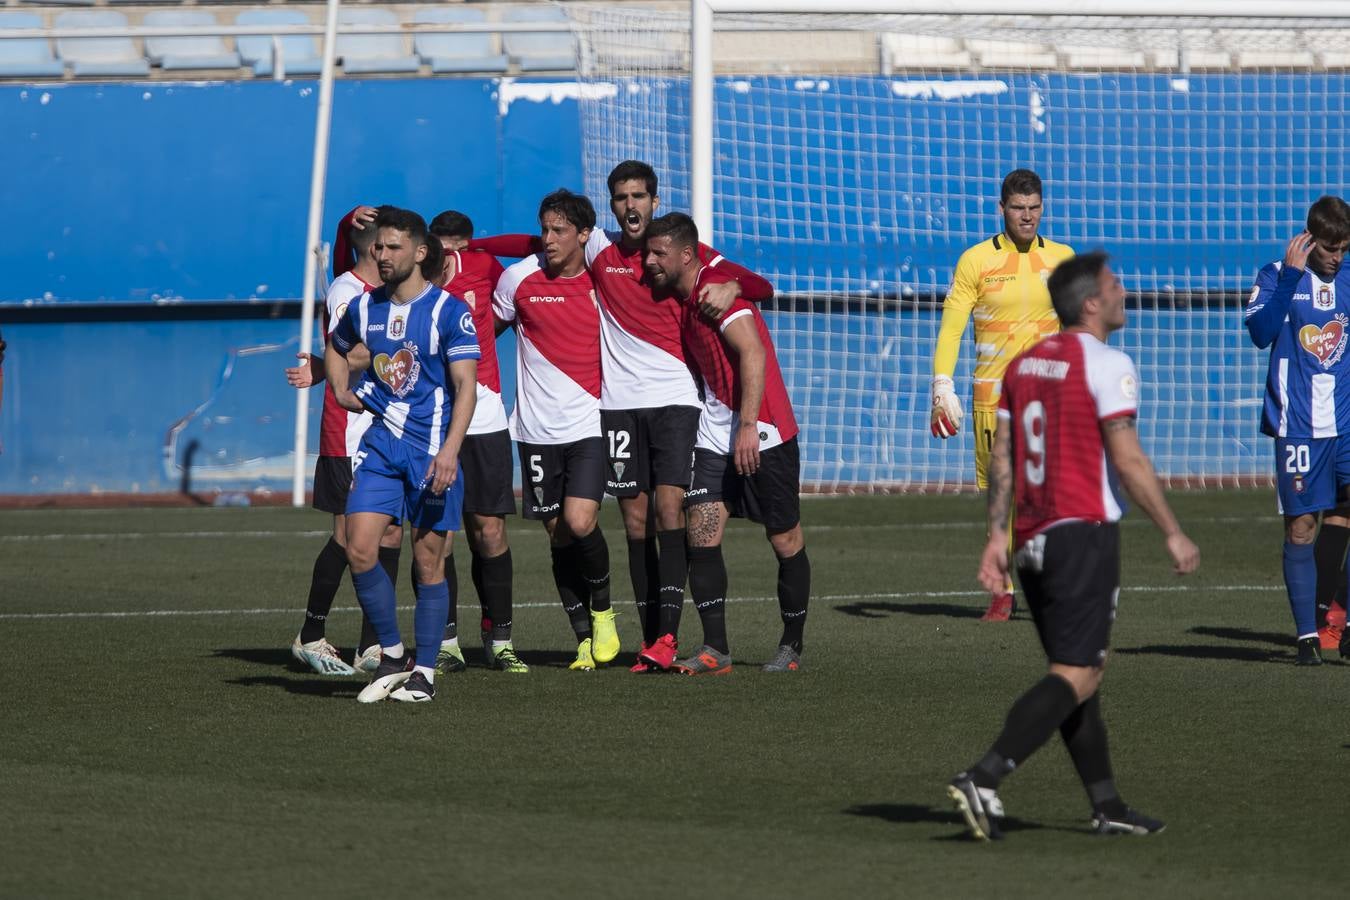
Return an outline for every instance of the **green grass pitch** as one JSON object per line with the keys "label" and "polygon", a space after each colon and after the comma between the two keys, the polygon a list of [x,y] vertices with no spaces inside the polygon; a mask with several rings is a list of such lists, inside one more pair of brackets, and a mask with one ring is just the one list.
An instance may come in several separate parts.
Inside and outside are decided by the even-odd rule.
{"label": "green grass pitch", "polygon": [[[358,706],[356,679],[324,679],[297,668],[288,653],[328,517],[303,509],[33,511],[0,513],[0,630],[10,663],[0,698],[0,897],[386,895],[573,897],[1116,896],[1268,896],[1339,888],[1339,847],[1339,780],[1350,753],[1343,712],[1350,670],[1335,659],[1319,669],[1296,669],[1280,570],[1281,528],[1270,492],[1173,495],[1180,518],[1202,549],[1202,571],[1185,581],[1170,574],[1158,535],[1136,511],[1124,524],[1124,586],[1103,697],[1118,782],[1127,800],[1170,824],[1159,837],[1102,839],[1087,833],[1088,805],[1057,737],[1004,784],[1008,839],[985,846],[967,840],[943,790],[948,778],[988,747],[1013,699],[1044,672],[1030,619],[985,625],[974,573],[982,538],[982,501],[974,496],[806,499],[803,512],[814,575],[804,671],[795,677],[760,674],[778,636],[772,554],[757,528],[735,523],[726,540],[733,599],[727,614],[737,671],[722,679],[630,676],[624,664],[590,674],[566,672],[571,636],[552,590],[542,529],[513,517],[517,648],[534,669],[525,677],[472,669],[440,680],[434,704]],[[637,637],[620,527],[611,503],[604,511],[627,661]],[[359,624],[347,582],[329,624],[330,639],[349,652]],[[471,662],[477,661],[476,602],[462,561],[460,616]],[[682,640],[697,645],[697,617],[687,605]]]}

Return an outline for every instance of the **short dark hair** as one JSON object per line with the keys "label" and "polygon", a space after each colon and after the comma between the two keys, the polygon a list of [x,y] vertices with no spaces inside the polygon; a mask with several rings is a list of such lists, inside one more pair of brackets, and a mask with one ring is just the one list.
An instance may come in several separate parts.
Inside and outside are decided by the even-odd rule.
{"label": "short dark hair", "polygon": [[625,160],[616,166],[608,176],[607,183],[609,194],[613,194],[617,184],[623,181],[636,180],[643,180],[649,194],[654,195],[658,194],[658,181],[656,173],[652,166],[644,162],[633,160]]}
{"label": "short dark hair", "polygon": [[1013,195],[1034,195],[1039,196],[1043,195],[1042,181],[1035,171],[1027,169],[1016,169],[1006,175],[1001,185],[1001,202],[1006,204]]}
{"label": "short dark hair", "polygon": [[1339,244],[1350,240],[1350,205],[1340,198],[1332,195],[1327,195],[1318,199],[1309,209],[1307,220],[1307,229],[1314,239],[1321,241],[1330,241]]}
{"label": "short dark hair", "polygon": [[438,237],[446,237],[472,239],[474,231],[473,223],[468,216],[455,210],[447,210],[440,213],[433,218],[428,227],[430,233]]}
{"label": "short dark hair", "polygon": [[368,253],[375,240],[378,230],[378,216],[386,210],[395,209],[387,204],[376,207],[376,223],[368,223],[362,228],[358,228],[353,224],[348,231],[348,239],[353,249],[360,257]]}
{"label": "short dark hair", "polygon": [[549,212],[556,213],[580,230],[593,229],[596,223],[596,213],[589,199],[564,188],[560,188],[544,197],[539,207],[538,218],[542,222],[543,216]]}
{"label": "short dark hair", "polygon": [[375,221],[375,228],[390,228],[408,234],[413,245],[420,244],[426,247],[427,253],[420,265],[423,277],[429,281],[438,282],[443,268],[444,254],[439,240],[429,240],[429,233],[424,219],[415,211],[393,207],[382,207]]}
{"label": "short dark hair", "polygon": [[662,237],[669,237],[674,247],[692,247],[697,248],[699,241],[697,226],[691,216],[678,212],[671,212],[651,220],[645,234],[647,240]]}
{"label": "short dark hair", "polygon": [[1079,324],[1086,300],[1100,294],[1100,276],[1109,263],[1109,255],[1102,250],[1071,257],[1058,265],[1049,277],[1047,284],[1053,307],[1063,326],[1067,327]]}

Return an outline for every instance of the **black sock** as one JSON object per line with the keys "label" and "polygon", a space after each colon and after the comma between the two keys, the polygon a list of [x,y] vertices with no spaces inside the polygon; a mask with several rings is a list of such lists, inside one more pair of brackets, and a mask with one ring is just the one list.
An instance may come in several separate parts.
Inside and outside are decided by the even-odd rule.
{"label": "black sock", "polygon": [[574,543],[559,547],[551,547],[552,570],[556,587],[566,615],[579,642],[591,636],[590,616],[587,604],[587,586],[579,571],[579,557],[577,547]]}
{"label": "black sock", "polygon": [[449,601],[446,624],[442,641],[448,641],[457,638],[457,610],[458,588],[456,567],[453,553],[449,553],[445,560],[444,569],[449,597]]}
{"label": "black sock", "polygon": [[783,628],[780,644],[788,646],[798,653],[802,653],[802,642],[810,592],[811,570],[805,547],[792,557],[778,559],[777,591]]}
{"label": "black sock", "polygon": [[686,532],[683,528],[657,532],[656,540],[659,547],[659,587],[660,607],[655,636],[666,634],[677,635],[682,614],[685,584],[688,572],[688,556],[686,546]]}
{"label": "black sock", "polygon": [[485,617],[491,621],[491,640],[510,641],[512,630],[512,596],[513,566],[510,548],[497,557],[485,558],[475,557],[475,564],[481,572],[481,583],[482,597],[487,609]]}
{"label": "black sock", "polygon": [[[397,586],[398,572],[401,551],[401,547],[387,547],[381,546],[378,551],[379,564],[384,570],[392,585]],[[358,650],[363,651],[370,647],[378,644],[378,637],[373,625],[363,611],[362,618],[361,633],[358,645]]]}
{"label": "black sock", "polygon": [[1027,759],[1046,742],[1058,727],[1079,705],[1073,689],[1064,679],[1054,675],[1046,675],[1016,701],[1008,712],[1004,728],[989,753],[970,771],[976,783],[983,787],[997,787],[1002,778]]}
{"label": "black sock", "polygon": [[701,621],[705,644],[723,653],[730,653],[725,622],[725,597],[727,589],[727,575],[721,547],[690,547],[688,551],[690,592]]}
{"label": "black sock", "polygon": [[1319,530],[1314,545],[1314,555],[1317,575],[1316,600],[1316,626],[1321,628],[1327,625],[1327,614],[1339,590],[1344,573],[1347,546],[1350,545],[1350,528],[1335,525],[1323,524]]}
{"label": "black sock", "polygon": [[637,613],[642,631],[644,645],[655,641],[659,606],[658,585],[656,579],[652,577],[657,565],[656,539],[651,537],[636,539],[629,537],[627,541],[629,571]]}
{"label": "black sock", "polygon": [[1127,809],[1115,786],[1110,759],[1106,728],[1100,712],[1099,694],[1095,694],[1080,705],[1061,723],[1059,730],[1093,808],[1111,815],[1123,815]]}
{"label": "black sock", "polygon": [[597,526],[585,536],[577,538],[574,545],[577,549],[580,570],[587,583],[589,591],[589,605],[592,612],[601,612],[611,609],[610,588],[610,568],[608,547],[601,529]]}
{"label": "black sock", "polygon": [[300,634],[301,643],[307,643],[324,637],[327,618],[348,563],[345,549],[330,537],[315,559],[304,621]]}

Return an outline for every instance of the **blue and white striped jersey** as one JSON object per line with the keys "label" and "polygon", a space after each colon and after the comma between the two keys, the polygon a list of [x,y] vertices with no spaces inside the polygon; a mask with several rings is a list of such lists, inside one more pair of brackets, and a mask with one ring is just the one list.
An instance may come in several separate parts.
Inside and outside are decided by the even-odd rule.
{"label": "blue and white striped jersey", "polygon": [[1261,430],[1268,435],[1292,438],[1324,438],[1350,434],[1350,354],[1346,353],[1350,337],[1350,266],[1343,266],[1331,280],[1324,280],[1312,271],[1287,268],[1279,261],[1264,266],[1259,272],[1244,315],[1251,339],[1260,348],[1271,347]]}
{"label": "blue and white striped jersey", "polygon": [[354,389],[357,398],[376,416],[372,428],[384,427],[394,438],[411,443],[431,456],[438,452],[444,441],[455,397],[448,375],[448,364],[460,360],[481,358],[471,312],[463,301],[430,283],[424,292],[404,305],[391,302],[383,287],[369,291],[352,302],[331,336],[332,345],[345,355],[359,342],[367,345],[373,361]]}

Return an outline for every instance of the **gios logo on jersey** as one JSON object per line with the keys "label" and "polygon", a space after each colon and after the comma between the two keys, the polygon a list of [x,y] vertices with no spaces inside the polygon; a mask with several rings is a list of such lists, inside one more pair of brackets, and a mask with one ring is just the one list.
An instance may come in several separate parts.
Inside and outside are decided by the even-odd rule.
{"label": "gios logo on jersey", "polygon": [[1304,350],[1318,359],[1324,369],[1329,369],[1340,361],[1346,350],[1347,339],[1350,339],[1350,317],[1343,313],[1337,313],[1335,317],[1320,328],[1316,325],[1308,324],[1299,329],[1298,336],[1300,345]]}
{"label": "gios logo on jersey", "polygon": [[372,369],[376,375],[391,391],[395,396],[401,399],[407,396],[414,388],[420,374],[420,363],[417,357],[415,344],[407,341],[403,347],[391,356],[382,353],[375,356],[372,362]]}

